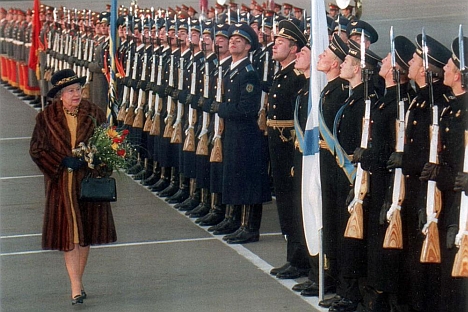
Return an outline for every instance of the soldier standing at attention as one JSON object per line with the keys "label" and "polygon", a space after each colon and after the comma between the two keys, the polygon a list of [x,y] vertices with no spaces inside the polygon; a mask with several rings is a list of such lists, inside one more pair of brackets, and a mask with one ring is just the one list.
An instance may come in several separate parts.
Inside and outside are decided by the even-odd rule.
{"label": "soldier standing at attention", "polygon": [[[325,292],[332,291],[336,285],[337,274],[336,259],[336,222],[337,208],[345,201],[347,192],[350,182],[343,170],[338,166],[335,158],[334,143],[335,138],[332,133],[334,118],[339,109],[349,95],[349,89],[347,81],[339,77],[340,67],[348,52],[348,47],[338,35],[334,34],[330,43],[326,50],[318,56],[317,70],[326,74],[327,84],[322,91],[320,110],[320,131],[321,135],[320,146],[320,155],[322,198],[322,207],[324,231],[323,238],[324,250],[329,268],[325,272]],[[318,284],[318,257],[311,257],[311,267],[308,280],[302,283],[297,284],[292,288],[305,296],[318,296],[319,289]],[[299,175],[298,164],[295,164],[295,177]],[[303,118],[299,117],[300,123]],[[307,71],[303,71],[305,76]],[[305,124],[301,127],[305,129]]]}
{"label": "soldier standing at attention", "polygon": [[224,80],[225,98],[222,102],[213,102],[211,106],[211,112],[218,112],[219,116],[224,119],[223,160],[223,203],[227,205],[227,210],[234,212],[234,205],[242,205],[242,221],[240,230],[226,239],[228,243],[242,243],[258,241],[262,209],[262,203],[271,200],[266,171],[266,161],[261,153],[262,147],[262,134],[257,125],[257,115],[260,105],[261,88],[259,78],[248,57],[249,52],[255,50],[258,45],[257,35],[251,27],[245,24],[232,24],[229,29],[229,48],[232,58],[230,70]]}
{"label": "soldier standing at attention", "polygon": [[292,22],[288,20],[282,20],[279,24],[279,31],[275,38],[275,43],[273,47],[273,59],[279,62],[281,67],[275,76],[268,96],[267,119],[267,128],[271,162],[271,167],[281,230],[287,238],[287,263],[281,267],[273,268],[269,273],[283,279],[292,279],[307,276],[309,268],[308,256],[302,224],[302,209],[294,207],[293,176],[292,172],[294,155],[294,105],[291,101],[304,84],[305,78],[300,71],[294,68],[296,55],[305,45],[307,40],[299,28]]}

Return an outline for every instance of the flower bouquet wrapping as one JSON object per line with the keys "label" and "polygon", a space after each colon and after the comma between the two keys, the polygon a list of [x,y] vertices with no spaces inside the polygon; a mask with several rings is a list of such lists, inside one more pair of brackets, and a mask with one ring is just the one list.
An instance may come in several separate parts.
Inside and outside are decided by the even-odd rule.
{"label": "flower bouquet wrapping", "polygon": [[87,163],[89,168],[96,169],[105,175],[106,172],[111,173],[115,170],[126,169],[133,155],[133,145],[126,139],[129,132],[127,129],[122,130],[118,130],[116,126],[111,126],[107,124],[104,124],[96,127],[93,134],[90,138],[87,144],[83,142],[79,143],[78,148],[73,150],[73,154],[78,157],[82,157]]}

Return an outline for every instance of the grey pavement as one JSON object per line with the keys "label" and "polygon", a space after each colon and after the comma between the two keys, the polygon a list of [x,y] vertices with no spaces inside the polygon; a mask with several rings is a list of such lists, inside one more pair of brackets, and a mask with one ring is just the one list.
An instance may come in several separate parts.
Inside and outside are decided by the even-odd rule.
{"label": "grey pavement", "polygon": [[280,233],[276,210],[274,202],[265,205],[260,242],[242,245],[229,245],[208,232],[125,174],[113,173],[118,181],[118,201],[112,205],[119,239],[116,243],[92,248],[84,280],[88,298],[82,306],[71,306],[69,284],[62,252],[41,250],[41,231],[45,197],[42,174],[31,160],[28,153],[30,137],[34,126],[37,111],[0,85],[0,306],[0,311],[71,311],[75,310],[112,312],[127,311],[230,311],[321,311],[317,305],[317,298],[305,298],[292,291],[291,287],[300,280],[279,280],[268,273],[272,266],[279,266],[285,262],[286,244]]}

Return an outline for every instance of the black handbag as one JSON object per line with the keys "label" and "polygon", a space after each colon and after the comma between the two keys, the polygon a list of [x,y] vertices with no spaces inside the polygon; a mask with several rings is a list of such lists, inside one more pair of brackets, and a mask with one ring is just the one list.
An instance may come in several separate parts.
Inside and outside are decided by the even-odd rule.
{"label": "black handbag", "polygon": [[116,180],[111,177],[102,177],[94,178],[89,176],[82,179],[81,185],[80,200],[90,202],[115,202],[117,199]]}

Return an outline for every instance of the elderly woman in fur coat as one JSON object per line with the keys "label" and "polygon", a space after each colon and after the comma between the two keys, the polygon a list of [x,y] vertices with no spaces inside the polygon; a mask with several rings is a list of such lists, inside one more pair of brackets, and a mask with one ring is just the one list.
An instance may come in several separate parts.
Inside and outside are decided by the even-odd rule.
{"label": "elderly woman in fur coat", "polygon": [[49,97],[53,98],[52,104],[36,116],[36,124],[30,144],[30,154],[33,160],[44,174],[45,180],[46,202],[43,227],[42,242],[43,249],[64,251],[65,262],[71,284],[72,305],[82,303],[86,296],[83,285],[82,280],[90,249],[90,245],[110,243],[116,241],[116,233],[110,203],[106,202],[83,202],[79,200],[80,183],[83,178],[91,172],[85,162],[73,156],[72,151],[81,142],[87,143],[95,128],[95,119],[97,126],[106,121],[105,114],[99,107],[82,98],[81,91],[86,78],[78,78],[72,69],[65,69],[55,73],[51,80],[53,87],[48,93]]}

